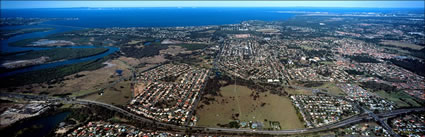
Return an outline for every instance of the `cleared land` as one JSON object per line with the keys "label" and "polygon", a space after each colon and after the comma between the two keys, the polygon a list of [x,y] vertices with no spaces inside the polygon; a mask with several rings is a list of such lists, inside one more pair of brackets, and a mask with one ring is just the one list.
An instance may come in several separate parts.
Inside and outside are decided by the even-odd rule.
{"label": "cleared land", "polygon": [[290,94],[298,94],[309,95],[313,95],[312,91],[310,90],[315,89],[319,89],[325,92],[327,91],[329,94],[334,95],[345,95],[345,94],[341,89],[336,86],[336,83],[330,82],[311,83],[308,83],[302,84],[294,82],[289,82],[293,85],[300,87],[306,87],[305,89],[301,88],[293,87],[295,88],[285,88],[285,92],[286,91]]}
{"label": "cleared land", "polygon": [[111,65],[107,65],[99,69],[88,71],[82,71],[75,74],[69,75],[65,77],[60,81],[53,83],[47,83],[47,82],[40,84],[33,84],[17,87],[16,91],[25,91],[30,90],[34,93],[43,93],[51,95],[68,94],[73,94],[70,96],[78,96],[92,92],[96,92],[97,90],[107,86],[112,82],[120,79],[121,77],[116,75],[116,70],[122,70],[122,77],[126,77],[130,76],[131,72],[128,68],[128,66],[118,59],[106,61]]}
{"label": "cleared land", "polygon": [[313,95],[312,91],[307,90],[305,89],[301,89],[291,88],[285,87],[285,91],[289,93],[287,94],[296,94],[309,95]]}
{"label": "cleared land", "polygon": [[379,44],[394,46],[404,48],[408,48],[416,50],[420,50],[424,48],[424,47],[414,44],[407,43],[396,41],[384,41]]}
{"label": "cleared land", "polygon": [[103,102],[105,103],[117,105],[126,105],[131,99],[132,98],[131,81],[122,81],[109,88],[105,89],[103,94],[101,95],[97,94],[93,94],[88,96],[83,99],[85,99]]}
{"label": "cleared land", "polygon": [[218,96],[208,96],[215,99],[214,101],[208,101],[210,102],[209,106],[203,103],[200,103],[197,110],[197,116],[200,118],[196,125],[202,126],[217,127],[217,124],[227,124],[232,121],[235,121],[232,118],[232,114],[234,115],[239,114],[238,119],[243,122],[255,121],[259,122],[263,122],[265,129],[269,127],[268,121],[279,121],[282,129],[291,129],[304,128],[303,123],[301,122],[296,114],[296,111],[291,102],[290,99],[269,93],[259,93],[259,96],[254,100],[250,94],[255,92],[244,86],[234,85],[229,85],[221,88],[222,97]]}
{"label": "cleared land", "polygon": [[327,82],[322,85],[318,87],[315,87],[313,88],[324,89],[327,91],[328,91],[329,94],[334,95],[345,95],[345,94],[341,89],[337,87],[335,83]]}

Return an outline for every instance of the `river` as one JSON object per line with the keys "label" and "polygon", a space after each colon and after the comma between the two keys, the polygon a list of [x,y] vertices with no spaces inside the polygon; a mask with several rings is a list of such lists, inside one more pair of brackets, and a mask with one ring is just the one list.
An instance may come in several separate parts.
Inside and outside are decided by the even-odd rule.
{"label": "river", "polygon": [[[62,48],[60,47],[23,47],[9,46],[8,42],[9,43],[14,42],[21,40],[33,38],[42,38],[52,34],[60,33],[70,31],[81,29],[76,27],[58,26],[54,26],[55,29],[47,31],[41,32],[28,33],[15,36],[5,40],[1,40],[1,46],[0,51],[5,52],[14,52],[30,50],[44,50],[54,48]],[[119,48],[115,47],[103,47],[108,49],[108,51],[103,53],[92,56],[82,58],[65,60],[64,61],[60,61],[49,63],[27,67],[19,69],[13,71],[0,74],[0,77],[5,77],[10,76],[21,73],[38,70],[55,67],[83,62],[102,58],[106,56],[119,50]],[[1,27],[0,29],[11,29],[32,28],[52,28],[52,26],[47,24],[40,24],[38,25],[15,26]],[[94,48],[100,46],[83,45],[78,46],[73,46],[70,48]]]}
{"label": "river", "polygon": [[[13,26],[0,27],[0,29],[38,28],[54,28],[56,29],[43,32],[37,32],[18,35],[5,40],[1,40],[0,52],[13,52],[29,50],[44,50],[50,48],[42,47],[21,47],[9,46],[8,43],[31,38],[42,38],[47,36],[53,34],[88,28],[123,27],[162,27],[185,26],[198,26],[211,25],[234,24],[242,22],[240,21],[253,20],[276,21],[286,20],[294,15],[292,14],[275,12],[283,10],[295,10],[297,9],[274,8],[68,8],[58,9],[54,8],[48,9],[1,9],[0,13],[2,17],[46,18],[78,18],[78,20],[54,20],[35,25]],[[20,69],[10,72],[0,74],[0,77],[6,77],[20,73],[66,65],[78,63],[101,58],[119,50],[117,47],[105,47],[109,49],[107,53],[79,59],[74,59],[51,63],[44,64]],[[73,48],[88,48],[96,46],[73,46]]]}
{"label": "river", "polygon": [[[71,113],[69,112],[62,112],[56,114],[39,118],[35,119],[28,120],[21,123],[19,123],[8,129],[8,133],[18,133],[20,134],[16,136],[18,137],[43,137],[48,135],[52,130],[56,128],[57,125],[61,122],[66,119],[66,117]],[[19,131],[28,130],[23,132],[19,132]]]}

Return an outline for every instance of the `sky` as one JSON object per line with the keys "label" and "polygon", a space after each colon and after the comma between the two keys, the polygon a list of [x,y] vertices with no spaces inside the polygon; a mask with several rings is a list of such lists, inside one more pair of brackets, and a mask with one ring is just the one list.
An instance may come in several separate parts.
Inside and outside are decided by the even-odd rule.
{"label": "sky", "polygon": [[15,1],[1,0],[1,9],[31,8],[60,8],[83,7],[362,7],[385,8],[424,8],[424,1],[357,1]]}

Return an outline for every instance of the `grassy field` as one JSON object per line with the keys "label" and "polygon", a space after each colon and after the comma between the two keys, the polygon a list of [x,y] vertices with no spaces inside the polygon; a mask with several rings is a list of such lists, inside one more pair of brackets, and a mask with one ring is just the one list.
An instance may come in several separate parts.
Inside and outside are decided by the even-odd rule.
{"label": "grassy field", "polygon": [[181,46],[181,47],[186,49],[189,50],[195,50],[202,49],[208,46],[209,45],[203,44],[189,44],[183,43],[185,44],[179,44],[176,46]]}
{"label": "grassy field", "polygon": [[388,50],[392,50],[396,52],[397,52],[402,55],[406,55],[409,54],[409,51],[401,49],[402,48],[396,47],[389,47],[385,46],[387,47],[383,47]]}
{"label": "grassy field", "polygon": [[202,126],[217,127],[217,124],[226,124],[234,120],[232,118],[232,114],[239,114],[238,120],[247,122],[252,121],[263,122],[265,128],[269,128],[268,122],[265,122],[265,120],[270,121],[279,121],[282,129],[291,129],[304,128],[303,124],[298,118],[295,110],[291,102],[288,98],[275,95],[268,92],[266,93],[259,93],[259,97],[254,100],[250,95],[253,91],[244,86],[234,85],[229,85],[221,88],[221,93],[223,97],[218,96],[214,97],[216,101],[210,101],[211,105],[206,105],[202,103],[198,104],[203,107],[197,109],[197,116],[200,118],[196,125]]}
{"label": "grassy field", "polygon": [[213,67],[212,65],[213,59],[211,58],[205,58],[208,56],[199,56],[198,58],[202,60],[202,61],[195,63],[198,65],[200,66],[198,67],[205,68],[209,69]]}
{"label": "grassy field", "polygon": [[[409,105],[409,103],[413,105],[413,107],[417,107],[422,106],[416,102],[411,96],[401,91],[393,93],[390,94],[384,91],[377,91],[379,92],[374,92],[378,95],[386,99],[390,100],[394,102],[400,107],[411,107],[411,105]],[[401,97],[404,100],[400,100]]]}
{"label": "grassy field", "polygon": [[109,121],[118,123],[122,122],[120,123],[125,122],[130,122],[126,119],[118,116],[115,116],[107,120]]}
{"label": "grassy field", "polygon": [[[116,70],[123,70],[122,75],[124,77],[130,77],[131,73],[127,66],[120,60],[115,59],[113,60],[109,60],[105,63],[101,62],[100,63],[105,66],[98,69],[86,71],[82,71],[77,73],[66,76],[58,82],[54,83],[49,83],[45,82],[40,84],[35,84],[20,86],[13,90],[17,92],[28,91],[28,90],[35,94],[44,93],[48,93],[49,95],[62,94],[71,94],[72,97],[83,95],[94,92],[97,92],[98,90],[106,87],[113,82],[118,80],[122,77],[116,75]],[[30,78],[27,75],[26,78]],[[6,88],[2,90],[7,90]]]}
{"label": "grassy field", "polygon": [[313,50],[313,48],[308,46],[299,46],[303,49],[308,50]]}
{"label": "grassy field", "polygon": [[57,87],[59,88],[55,90],[65,92],[67,91],[72,93],[72,96],[79,96],[94,92],[97,92],[98,90],[108,86],[111,83],[120,79],[120,77],[114,72],[117,70],[123,70],[122,76],[126,77],[130,75],[130,72],[125,65],[121,62],[117,60],[111,60],[107,61],[107,65],[103,68],[92,71],[85,71],[77,73],[80,75],[85,75],[82,77],[75,78],[75,76],[71,76],[68,80],[63,81],[63,85]]}
{"label": "grassy field", "polygon": [[122,81],[109,88],[105,89],[103,95],[95,94],[90,95],[84,98],[85,99],[98,101],[110,104],[122,105],[126,105],[131,99],[132,95],[132,91],[130,85],[131,81]]}
{"label": "grassy field", "polygon": [[91,89],[89,90],[83,90],[76,92],[71,92],[73,93],[69,96],[74,97],[82,96],[86,94],[97,92],[99,90]]}
{"label": "grassy field", "polygon": [[404,48],[408,48],[416,50],[420,50],[424,48],[424,47],[414,44],[407,43],[403,42],[395,41],[384,41],[379,44],[394,46]]}
{"label": "grassy field", "polygon": [[[323,91],[328,91],[329,94],[334,95],[345,95],[345,94],[341,89],[336,86],[336,83],[328,82],[322,82],[324,83],[319,86],[315,86],[311,87],[308,88],[317,89],[321,89]],[[288,87],[284,89],[290,94],[298,94],[309,95],[313,95],[313,94],[310,90],[304,89],[288,88]],[[301,87],[305,87],[306,84],[301,84],[293,82],[289,82],[293,85],[299,86]]]}
{"label": "grassy field", "polygon": [[325,65],[331,65],[336,64],[332,61],[323,61],[321,62],[320,63],[320,64]]}
{"label": "grassy field", "polygon": [[287,94],[296,94],[309,95],[313,95],[312,91],[307,90],[303,89],[298,89],[285,87],[285,91],[289,93]]}
{"label": "grassy field", "polygon": [[341,89],[337,87],[335,83],[327,82],[322,85],[323,86],[316,87],[314,88],[325,89],[332,95],[345,95],[345,94]]}

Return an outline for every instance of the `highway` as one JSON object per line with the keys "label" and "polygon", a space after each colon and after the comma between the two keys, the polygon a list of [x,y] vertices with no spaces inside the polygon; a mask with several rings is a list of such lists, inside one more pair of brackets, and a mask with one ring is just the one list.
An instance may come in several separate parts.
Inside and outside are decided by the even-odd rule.
{"label": "highway", "polygon": [[385,128],[393,137],[399,137],[399,135],[395,133],[389,125],[375,114],[373,112],[366,109],[362,107],[360,108],[362,109],[371,117],[379,124]]}
{"label": "highway", "polygon": [[[396,137],[400,137],[399,135],[394,132],[392,128],[388,125],[386,121],[384,121],[371,111],[368,110],[362,107],[355,103],[351,103],[358,108],[362,109],[366,114],[367,114],[371,117],[379,124],[386,130],[392,135],[390,136]],[[291,86],[299,89],[311,90],[313,93],[317,94],[318,93],[326,94],[331,96],[338,97],[345,100],[347,99],[343,96],[331,95],[326,92],[322,92],[323,89],[307,88],[308,87]]]}
{"label": "highway", "polygon": [[[274,131],[262,130],[242,129],[224,128],[201,127],[193,126],[195,127],[185,126],[181,126],[165,123],[163,123],[134,114],[128,111],[110,104],[95,101],[80,99],[61,98],[55,97],[44,96],[34,95],[27,95],[8,93],[0,93],[0,96],[12,98],[22,98],[36,100],[41,100],[57,102],[68,104],[97,105],[95,106],[103,107],[110,110],[115,111],[134,119],[145,122],[158,124],[159,125],[183,132],[187,130],[197,130],[206,133],[216,134],[217,133],[247,133],[258,134],[281,135],[285,135],[305,133],[309,133],[323,131],[338,128],[366,120],[374,119],[374,117],[367,113],[365,113],[350,117],[337,122],[332,123],[325,126],[313,128],[309,128],[288,130],[278,130]],[[403,114],[414,112],[420,112],[425,111],[425,108],[410,108],[408,109],[401,109],[379,113],[374,115],[379,118],[384,118],[393,117],[398,115]]]}

